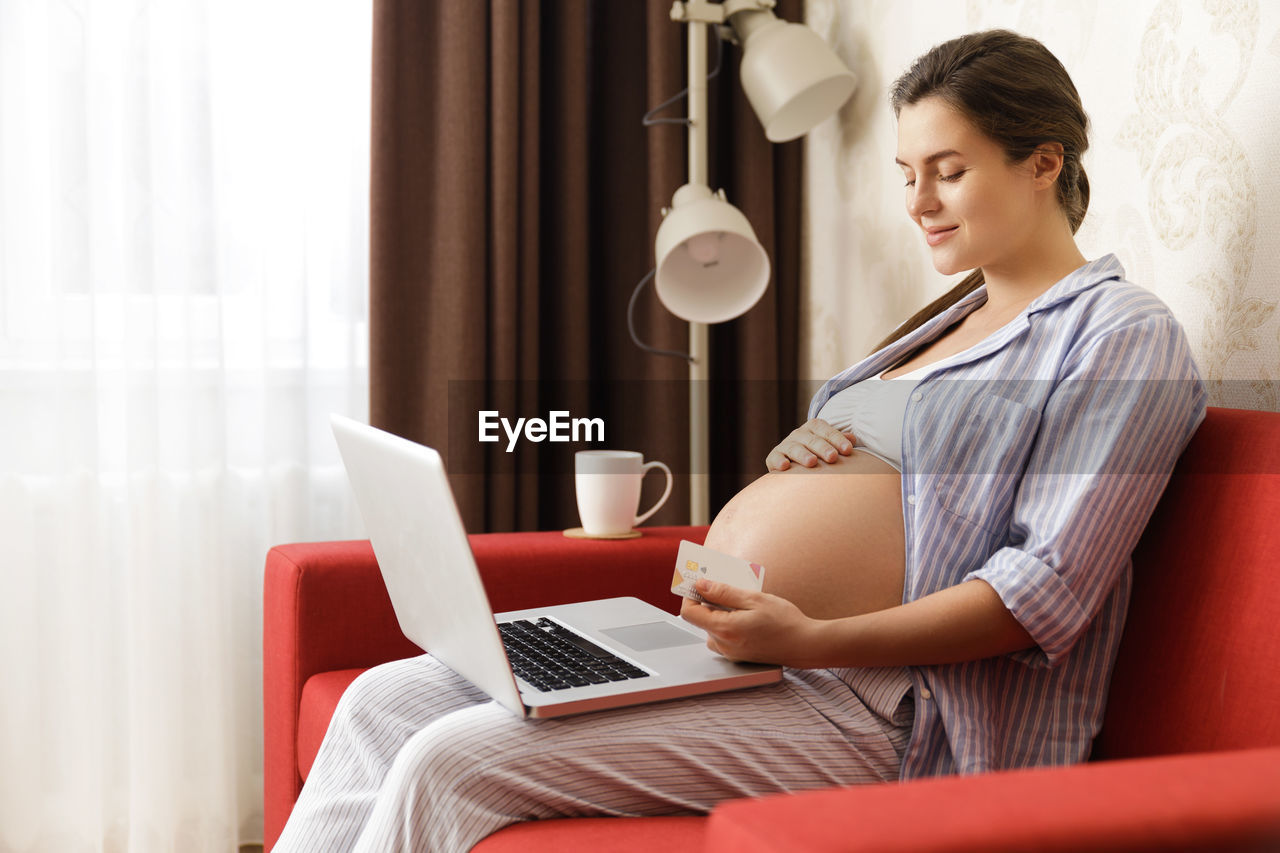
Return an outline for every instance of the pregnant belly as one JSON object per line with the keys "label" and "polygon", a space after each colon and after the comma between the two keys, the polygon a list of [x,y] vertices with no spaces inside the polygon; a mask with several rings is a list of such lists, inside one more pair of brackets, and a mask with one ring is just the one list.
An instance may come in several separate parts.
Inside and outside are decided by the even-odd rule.
{"label": "pregnant belly", "polygon": [[904,572],[904,536],[899,473],[885,462],[856,450],[852,455],[813,469],[795,466],[786,471],[767,473],[734,496],[712,522],[705,545],[765,566],[765,591],[787,598],[812,618],[836,618],[884,609],[901,603]]}

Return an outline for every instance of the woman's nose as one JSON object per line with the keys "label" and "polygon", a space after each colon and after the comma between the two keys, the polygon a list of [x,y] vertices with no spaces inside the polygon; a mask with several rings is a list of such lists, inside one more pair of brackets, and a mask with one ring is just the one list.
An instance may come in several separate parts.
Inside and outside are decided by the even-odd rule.
{"label": "woman's nose", "polygon": [[920,218],[923,214],[935,211],[937,206],[937,197],[928,185],[922,185],[919,181],[908,189],[907,208],[909,215],[915,218]]}

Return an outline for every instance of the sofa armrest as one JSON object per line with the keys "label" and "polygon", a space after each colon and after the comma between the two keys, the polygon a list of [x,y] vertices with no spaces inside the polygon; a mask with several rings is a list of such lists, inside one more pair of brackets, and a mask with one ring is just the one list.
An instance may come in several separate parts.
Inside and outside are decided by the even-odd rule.
{"label": "sofa armrest", "polygon": [[369,542],[312,543],[279,546],[269,551],[265,564],[263,615],[264,834],[267,850],[275,843],[302,788],[297,747],[299,708],[303,688],[310,677],[324,671],[364,667],[420,653],[399,629]]}
{"label": "sofa armrest", "polygon": [[[421,653],[400,631],[371,546],[367,541],[285,544],[272,549],[267,556],[264,583],[264,632],[263,637],[265,834],[269,848],[281,830],[303,785],[297,762],[298,714],[303,687],[313,675],[337,670],[360,669]],[[706,527],[647,527],[639,539],[614,541],[568,539],[559,532],[480,534],[469,538],[492,608],[499,611],[631,594],[674,612],[681,601],[669,592],[672,567],[681,538],[703,542]]]}
{"label": "sofa armrest", "polygon": [[1144,850],[1255,851],[1280,849],[1280,747],[1099,762],[1066,767],[1016,771],[827,790],[724,804],[711,814],[706,839],[708,853],[778,853],[782,851],[933,851],[937,853],[1013,850],[1062,851],[1086,850],[1131,851]]}
{"label": "sofa armrest", "polygon": [[469,538],[492,608],[496,612],[622,596],[635,596],[669,612],[677,613],[682,600],[670,592],[674,563],[681,539],[703,543],[707,527],[676,526],[645,528],[641,537],[630,540],[594,540],[570,539],[557,532],[478,534]]}

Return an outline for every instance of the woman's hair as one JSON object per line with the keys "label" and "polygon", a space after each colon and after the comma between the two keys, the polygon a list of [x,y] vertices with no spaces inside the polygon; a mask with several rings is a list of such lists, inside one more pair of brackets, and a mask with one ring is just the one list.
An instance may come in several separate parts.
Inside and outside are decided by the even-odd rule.
{"label": "woman's hair", "polygon": [[[1074,234],[1078,229],[1087,210],[1090,196],[1089,184],[1081,159],[1088,146],[1088,119],[1077,91],[1065,68],[1039,41],[1005,30],[991,30],[965,35],[938,45],[923,55],[891,86],[890,102],[896,116],[906,107],[929,97],[939,97],[1003,149],[1010,163],[1023,161],[1046,143],[1060,143],[1063,149],[1063,166],[1056,183],[1058,200]],[[876,347],[883,348],[921,326],[985,283],[980,268],[963,279],[960,284],[912,316]]]}

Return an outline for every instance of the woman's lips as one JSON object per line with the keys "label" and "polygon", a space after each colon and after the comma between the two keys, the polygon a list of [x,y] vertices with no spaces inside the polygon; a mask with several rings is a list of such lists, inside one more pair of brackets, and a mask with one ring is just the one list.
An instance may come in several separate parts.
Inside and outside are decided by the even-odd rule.
{"label": "woman's lips", "polygon": [[936,246],[951,236],[958,228],[958,226],[953,226],[949,228],[931,229],[926,231],[926,237],[927,243],[931,246]]}

